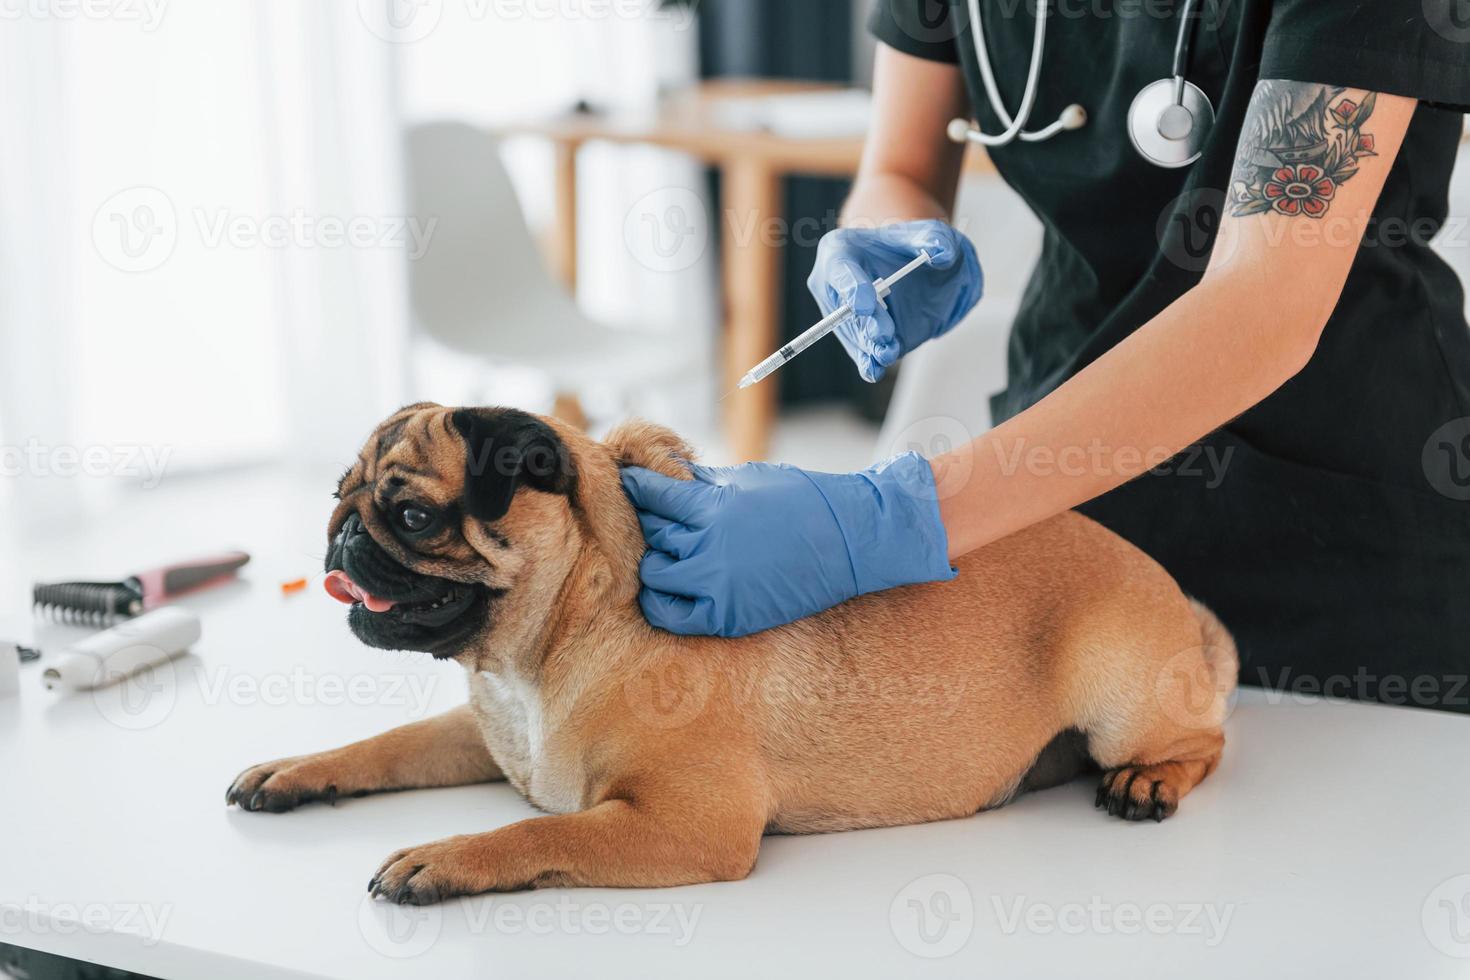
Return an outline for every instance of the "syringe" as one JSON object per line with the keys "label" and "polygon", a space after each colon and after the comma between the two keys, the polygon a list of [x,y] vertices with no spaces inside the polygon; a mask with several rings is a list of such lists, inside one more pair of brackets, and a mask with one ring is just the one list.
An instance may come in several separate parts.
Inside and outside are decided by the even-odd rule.
{"label": "syringe", "polygon": [[[738,388],[744,389],[762,380],[790,361],[814,343],[827,335],[854,312],[851,303],[844,303],[747,372],[739,381]],[[917,268],[932,261],[930,254],[922,249],[917,257],[889,276],[876,279],[872,284],[880,305],[895,284]]]}

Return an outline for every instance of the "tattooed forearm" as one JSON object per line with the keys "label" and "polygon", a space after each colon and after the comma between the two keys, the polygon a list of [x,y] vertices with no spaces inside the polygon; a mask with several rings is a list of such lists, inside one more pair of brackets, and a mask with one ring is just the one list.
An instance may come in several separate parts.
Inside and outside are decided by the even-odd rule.
{"label": "tattooed forearm", "polygon": [[1248,109],[1232,177],[1231,212],[1238,217],[1274,211],[1281,215],[1320,218],[1328,211],[1338,188],[1357,173],[1361,160],[1376,155],[1374,136],[1362,130],[1374,111],[1376,95],[1352,93],[1342,87],[1268,79],[1259,83]]}

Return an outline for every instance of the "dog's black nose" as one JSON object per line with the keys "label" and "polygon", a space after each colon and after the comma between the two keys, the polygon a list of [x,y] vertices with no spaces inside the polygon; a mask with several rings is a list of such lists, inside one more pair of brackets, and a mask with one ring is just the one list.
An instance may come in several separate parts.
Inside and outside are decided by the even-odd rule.
{"label": "dog's black nose", "polygon": [[[367,535],[366,529],[359,515],[355,513],[348,516],[340,526],[336,534],[331,540],[324,559],[324,570],[343,569],[349,547],[359,538]],[[365,541],[356,545],[354,551],[361,551],[365,545],[371,545],[371,538],[367,537]]]}

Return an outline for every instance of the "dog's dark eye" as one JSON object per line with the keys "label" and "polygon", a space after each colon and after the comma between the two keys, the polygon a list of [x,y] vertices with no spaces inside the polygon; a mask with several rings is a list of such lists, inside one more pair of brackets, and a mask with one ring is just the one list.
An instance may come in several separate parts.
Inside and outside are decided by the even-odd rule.
{"label": "dog's dark eye", "polygon": [[434,522],[434,515],[429,511],[414,504],[406,504],[397,511],[398,523],[404,530],[413,533],[420,533],[431,527]]}

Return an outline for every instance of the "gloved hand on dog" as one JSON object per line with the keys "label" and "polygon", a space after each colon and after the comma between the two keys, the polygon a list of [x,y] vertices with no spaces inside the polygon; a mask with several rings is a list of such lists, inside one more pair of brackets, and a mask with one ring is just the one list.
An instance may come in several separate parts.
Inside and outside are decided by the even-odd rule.
{"label": "gloved hand on dog", "polygon": [[723,468],[691,466],[692,480],[677,480],[636,466],[622,469],[622,482],[637,511],[648,549],[640,565],[640,605],[650,624],[675,633],[740,636],[785,624],[859,595],[900,585],[951,579],[956,573],[947,559],[947,535],[940,518],[931,465],[916,453],[906,453],[855,474],[812,473],[787,465],[753,463]]}
{"label": "gloved hand on dog", "polygon": [[[983,293],[983,275],[971,241],[951,226],[939,220],[920,220],[869,228],[840,228],[826,234],[820,241],[815,264],[806,284],[825,317],[844,302],[853,302],[855,313],[836,328],[837,336],[862,377],[871,383],[880,379],[888,367],[920,345],[951,330],[975,305]],[[913,271],[879,303],[871,284],[874,279],[892,274],[927,248],[932,262]]]}

